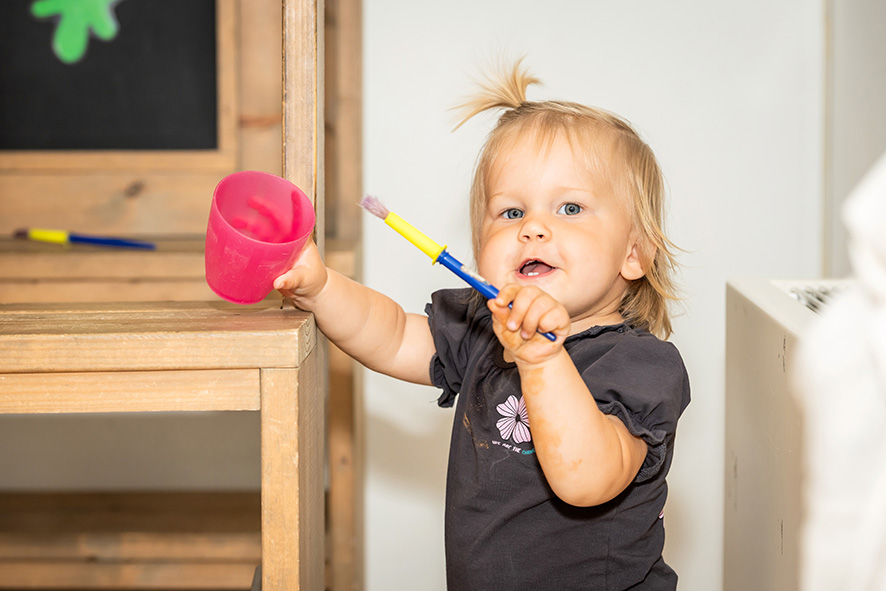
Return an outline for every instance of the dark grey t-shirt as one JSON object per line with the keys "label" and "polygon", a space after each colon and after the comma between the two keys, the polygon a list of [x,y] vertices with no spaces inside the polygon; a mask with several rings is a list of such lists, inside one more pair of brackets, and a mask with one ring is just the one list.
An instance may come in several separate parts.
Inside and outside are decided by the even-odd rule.
{"label": "dark grey t-shirt", "polygon": [[674,590],[677,576],[661,559],[664,536],[662,513],[667,494],[665,478],[671,462],[677,420],[689,402],[689,382],[683,362],[675,346],[623,324],[597,327],[569,337],[564,344],[602,412],[620,417],[631,433],[647,441],[649,453],[635,480],[618,497],[602,505],[586,508],[567,505],[551,491],[536,457],[516,364],[504,362],[503,349],[493,333],[491,315],[484,304],[471,303],[471,289],[437,291],[426,308],[437,351],[430,368],[432,382],[444,391],[438,402],[442,407],[456,405],[447,478],[445,532],[447,581],[449,591],[594,590]]}

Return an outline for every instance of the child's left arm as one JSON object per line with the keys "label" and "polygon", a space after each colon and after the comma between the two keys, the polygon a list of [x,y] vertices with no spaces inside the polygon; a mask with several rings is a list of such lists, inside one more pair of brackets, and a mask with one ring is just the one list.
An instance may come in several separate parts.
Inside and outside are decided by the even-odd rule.
{"label": "child's left arm", "polygon": [[[569,335],[570,320],[566,308],[542,292],[527,309],[522,309],[515,315],[506,302],[514,295],[503,288],[500,297],[489,302],[495,333],[517,365],[537,456],[548,482],[557,496],[566,502],[578,506],[594,506],[610,500],[623,491],[635,478],[647,455],[647,444],[641,438],[632,436],[620,418],[603,414],[563,345],[564,338]],[[559,337],[554,343],[535,333],[536,329],[554,332]]]}

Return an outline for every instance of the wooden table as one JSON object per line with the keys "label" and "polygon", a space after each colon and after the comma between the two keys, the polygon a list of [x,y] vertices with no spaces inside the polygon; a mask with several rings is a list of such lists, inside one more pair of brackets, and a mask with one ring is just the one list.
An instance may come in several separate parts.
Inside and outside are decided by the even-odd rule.
{"label": "wooden table", "polygon": [[261,417],[262,589],[322,589],[324,556],[324,411],[320,355],[312,316],[268,301],[252,306],[237,306],[221,302],[155,302],[147,303],[77,304],[0,304],[0,413],[47,413],[239,410],[260,410]]}

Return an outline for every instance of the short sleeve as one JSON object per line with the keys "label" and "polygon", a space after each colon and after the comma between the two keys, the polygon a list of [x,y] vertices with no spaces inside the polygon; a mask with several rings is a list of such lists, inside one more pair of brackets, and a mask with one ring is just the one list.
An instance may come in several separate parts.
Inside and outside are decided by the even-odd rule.
{"label": "short sleeve", "polygon": [[432,294],[431,301],[425,308],[436,350],[430,365],[430,378],[433,384],[444,392],[438,399],[438,404],[443,407],[453,406],[456,395],[460,392],[475,334],[474,330],[477,320],[474,310],[477,306],[472,301],[473,289],[450,289],[437,291]]}
{"label": "short sleeve", "polygon": [[688,376],[680,354],[672,344],[658,339],[649,333],[629,331],[611,349],[582,371],[582,376],[602,412],[620,418],[631,434],[641,438],[647,443],[649,451],[635,481],[640,482],[653,478],[666,463],[676,430],[678,420],[688,404],[690,397]]}

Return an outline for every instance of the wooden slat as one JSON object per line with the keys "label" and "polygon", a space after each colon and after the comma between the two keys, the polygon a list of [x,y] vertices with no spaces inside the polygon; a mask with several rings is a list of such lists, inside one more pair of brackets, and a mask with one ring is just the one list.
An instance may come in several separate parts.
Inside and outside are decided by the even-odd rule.
{"label": "wooden slat", "polygon": [[[282,13],[280,0],[251,0],[239,2],[240,45],[241,81],[243,89],[239,122],[240,149],[238,170],[259,170],[282,176],[281,140],[282,136],[282,108],[281,104],[282,88]],[[277,75],[269,76],[267,71],[272,71]]]}
{"label": "wooden slat", "polygon": [[364,534],[363,521],[364,431],[362,389],[358,381],[355,361],[337,348],[329,345],[329,384],[327,442],[328,450],[329,494],[328,526],[330,549],[331,588],[335,591],[358,591],[363,589],[363,544]]}
{"label": "wooden slat", "polygon": [[206,284],[204,268],[204,238],[200,236],[177,238],[163,238],[141,237],[156,244],[157,250],[151,251],[103,248],[77,244],[66,246],[22,240],[0,239],[0,303],[33,302],[56,302],[60,299],[70,302],[169,300],[179,301],[220,300]]}
{"label": "wooden slat", "polygon": [[[240,76],[238,54],[242,49],[238,44],[237,30],[239,25],[237,4],[240,0],[216,0],[216,27],[217,31],[216,48],[216,62],[218,97],[218,148],[220,171],[224,173],[237,167],[237,158],[242,149],[239,145],[239,137],[237,132],[238,116],[240,112]],[[189,173],[193,169],[187,169]]]}
{"label": "wooden slat", "polygon": [[158,492],[46,493],[0,493],[0,532],[28,532],[36,534],[92,532],[136,532],[169,533],[173,532],[214,534],[225,533],[246,533],[260,531],[260,497],[258,492],[207,492],[203,491],[185,492],[164,491]]}
{"label": "wooden slat", "polygon": [[164,237],[139,237],[154,243],[158,249],[152,251],[129,249],[111,249],[78,244],[67,246],[22,240],[0,239],[0,281],[35,279],[71,280],[84,281],[113,279],[121,281],[180,278],[205,282],[204,257],[205,238],[201,235],[187,238],[172,239]]}
{"label": "wooden slat", "polygon": [[258,410],[260,403],[259,369],[240,369],[236,370],[212,370],[88,373],[0,374],[0,413],[30,413],[133,412],[248,410]]}
{"label": "wooden slat", "polygon": [[179,171],[217,172],[232,169],[234,154],[229,150],[172,150],[92,151],[88,150],[52,151],[33,150],[35,151],[10,151],[0,154],[0,170],[29,170],[70,171],[93,170],[126,171],[151,171],[156,170]]}
{"label": "wooden slat", "polygon": [[[262,502],[263,562],[262,583],[264,589],[323,589],[324,571],[324,446],[323,377],[320,370],[319,352],[315,351],[297,373],[280,369],[262,370]],[[276,560],[269,560],[272,549],[280,546],[299,549],[286,557],[276,554]],[[291,396],[295,390],[300,395]],[[294,463],[297,471],[291,470]]]}
{"label": "wooden slat", "polygon": [[236,563],[216,562],[142,563],[98,563],[76,562],[36,563],[29,561],[0,561],[0,589],[68,589],[91,590],[148,589],[183,590],[189,589],[240,590],[249,590],[256,564],[249,562]]}
{"label": "wooden slat", "polygon": [[261,560],[260,526],[261,520],[260,492],[165,492],[161,493],[12,493],[0,494],[0,588],[120,589],[125,588],[162,589],[212,588],[219,589],[248,589],[254,569]]}
{"label": "wooden slat", "polygon": [[[326,234],[327,238],[326,261],[329,266],[358,281],[361,277],[359,246],[361,239],[362,214],[355,203],[363,193],[362,145],[362,0],[326,0],[326,108]],[[330,344],[329,355],[328,439],[329,502],[328,517],[329,559],[327,588],[337,591],[360,591],[364,588],[363,573],[363,491],[364,439],[361,387],[355,361]]]}
{"label": "wooden slat", "polygon": [[[0,314],[7,318],[18,316],[32,316],[36,314],[52,318],[55,323],[60,318],[79,314],[105,316],[109,318],[119,317],[124,323],[128,317],[137,317],[149,319],[153,322],[180,315],[191,323],[212,318],[221,319],[227,316],[236,316],[244,313],[251,316],[279,309],[279,306],[273,306],[265,302],[242,306],[221,301],[217,302],[174,302],[162,301],[120,302],[100,300],[78,303],[58,300],[50,303],[30,303],[0,304]],[[255,326],[260,330],[271,325],[259,323]],[[6,334],[3,330],[0,324],[0,335]]]}
{"label": "wooden slat", "polygon": [[323,97],[324,81],[324,0],[283,0],[283,176],[301,188],[314,203],[317,218],[316,227],[320,229],[315,238],[322,252],[325,238],[324,187],[324,105]]}
{"label": "wooden slat", "polygon": [[177,279],[133,280],[126,281],[116,280],[63,280],[64,285],[60,288],[60,281],[55,279],[20,281],[8,281],[0,280],[0,302],[5,303],[28,302],[58,302],[57,290],[64,289],[65,299],[70,302],[92,302],[99,298],[109,301],[130,302],[141,302],[147,298],[160,300],[179,301],[213,300],[218,299],[202,278],[198,280]]}
{"label": "wooden slat", "polygon": [[360,254],[359,243],[355,243],[350,241],[336,240],[327,240],[326,247],[326,251],[324,260],[327,266],[346,276],[358,281],[361,275],[360,270]]}
{"label": "wooden slat", "polygon": [[20,534],[0,532],[0,562],[13,560],[22,561],[128,561],[171,561],[178,562],[201,561],[246,561],[257,565],[261,559],[261,534],[257,529],[253,532],[209,533],[203,534],[176,532],[157,533],[125,532],[121,533],[91,532],[64,534]]}
{"label": "wooden slat", "polygon": [[363,194],[362,149],[362,0],[326,0],[326,55],[325,97],[326,111],[326,209],[329,219],[325,220],[327,238],[357,242],[361,236],[361,215],[357,203]]}
{"label": "wooden slat", "polygon": [[[299,589],[304,590],[324,588],[325,565],[325,468],[327,459],[325,445],[325,398],[328,379],[323,349],[318,347],[310,360],[306,360],[298,375],[299,384],[298,419],[298,471],[299,485],[298,489],[299,507]],[[264,374],[279,370],[262,370]]]}
{"label": "wooden slat", "polygon": [[20,304],[0,305],[0,373],[203,369],[228,369],[248,367],[298,367],[315,344],[313,317],[299,310],[279,308],[266,302],[253,306],[235,306],[225,303],[165,303],[69,304]]}
{"label": "wooden slat", "polygon": [[0,174],[0,234],[5,236],[22,227],[56,228],[85,233],[132,236],[163,233],[172,234],[205,234],[210,203],[214,189],[224,172],[233,172],[233,162],[229,168],[212,172],[193,170],[186,174],[176,174],[129,169],[125,172],[93,174],[62,173],[54,174],[30,173]]}
{"label": "wooden slat", "polygon": [[[262,446],[263,546],[262,585],[264,589],[324,589],[324,533],[323,514],[324,463],[325,459],[323,413],[325,374],[319,346],[300,368],[298,375],[284,370],[271,369],[262,371]],[[324,157],[324,104],[323,97],[324,63],[324,0],[283,0],[283,176],[301,188],[313,201],[317,217],[315,238],[322,254],[325,246]],[[272,548],[280,544],[299,549],[297,554],[269,559]],[[298,379],[298,397],[286,396]],[[291,473],[291,461],[297,462],[297,474]],[[299,428],[293,434],[291,425]]]}

